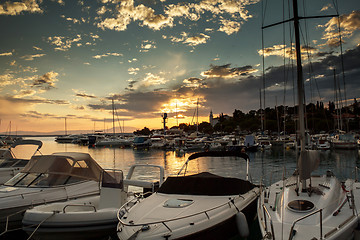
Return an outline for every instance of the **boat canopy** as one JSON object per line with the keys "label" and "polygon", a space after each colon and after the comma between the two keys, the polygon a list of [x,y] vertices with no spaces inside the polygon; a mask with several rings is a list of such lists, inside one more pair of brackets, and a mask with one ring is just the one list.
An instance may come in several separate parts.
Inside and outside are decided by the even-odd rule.
{"label": "boat canopy", "polygon": [[197,174],[188,176],[168,177],[158,190],[159,193],[171,194],[194,195],[220,196],[229,195],[235,195],[242,194],[246,193],[257,186],[248,181],[236,178],[223,177],[207,172]]}
{"label": "boat canopy", "polygon": [[33,156],[28,163],[21,172],[24,173],[35,173],[54,174],[72,176],[80,178],[93,180],[100,181],[103,170],[96,162],[88,153],[67,152],[65,153],[54,153],[50,155]]}
{"label": "boat canopy", "polygon": [[41,148],[43,144],[42,141],[38,140],[29,139],[26,139],[22,140],[18,140],[14,142],[11,146],[11,148],[14,148],[19,145],[36,145],[39,147],[36,149],[40,149]]}

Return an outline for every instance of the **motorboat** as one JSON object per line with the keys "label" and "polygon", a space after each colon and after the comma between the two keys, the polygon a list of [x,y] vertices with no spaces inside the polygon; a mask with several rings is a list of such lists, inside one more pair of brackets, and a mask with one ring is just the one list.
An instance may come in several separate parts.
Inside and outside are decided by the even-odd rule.
{"label": "motorboat", "polygon": [[105,138],[98,141],[95,144],[96,147],[130,147],[132,143],[128,140],[123,138],[115,137],[111,137],[113,138]]}
{"label": "motorboat", "polygon": [[269,186],[263,188],[258,201],[258,219],[263,239],[287,239],[291,240],[320,239],[332,240],[336,239],[343,240],[352,238],[359,227],[359,203],[360,189],[357,181],[350,179],[346,180],[345,184],[341,181],[329,170],[324,175],[312,174],[320,164],[320,151],[306,149],[306,142],[305,125],[304,92],[303,77],[301,63],[299,20],[308,17],[298,17],[297,0],[293,0],[293,11],[294,15],[292,19],[294,21],[297,64],[297,83],[299,134],[300,146],[297,161],[297,168],[291,177],[284,177]]}
{"label": "motorboat", "polygon": [[[58,239],[77,240],[103,239],[112,236],[116,236],[116,227],[118,222],[117,215],[118,209],[124,204],[131,199],[135,199],[140,196],[147,196],[159,188],[164,180],[164,168],[157,165],[137,164],[131,166],[126,179],[123,179],[123,173],[121,170],[107,169],[102,178],[100,195],[81,198],[69,201],[40,205],[26,211],[22,220],[23,228],[32,239],[45,239],[54,240]],[[154,180],[134,179],[134,172],[140,168],[148,175],[154,168],[160,171],[156,175],[159,179]],[[129,191],[131,187],[140,187],[140,192]]]}
{"label": "motorboat", "polygon": [[[238,235],[245,237],[249,235],[248,221],[253,221],[256,213],[256,201],[259,195],[259,187],[248,181],[249,171],[249,158],[245,153],[224,151],[209,151],[196,153],[191,155],[180,170],[177,176],[169,176],[161,186],[158,191],[147,198],[132,200],[121,207],[118,214],[119,223],[117,229],[117,235],[119,239],[167,239],[171,240],[176,239],[226,239]],[[235,156],[240,157],[245,159],[247,163],[247,180],[236,178],[224,177],[207,172],[203,172],[192,175],[186,175],[190,161],[203,157],[211,157],[205,159],[212,159],[212,157],[233,157]]]}
{"label": "motorboat", "polygon": [[27,139],[25,140],[23,139],[15,141],[10,147],[6,149],[0,149],[0,184],[3,184],[8,180],[16,175],[29,161],[29,159],[18,158],[14,152],[13,150],[18,146],[25,145],[31,145],[36,146],[36,149],[32,156],[36,155],[37,153],[41,154],[40,149],[42,146],[42,142],[38,140]]}
{"label": "motorboat", "polygon": [[151,141],[149,136],[139,136],[135,137],[132,143],[133,148],[136,149],[140,149],[149,148],[151,145]]}
{"label": "motorboat", "polygon": [[0,187],[0,228],[6,231],[21,226],[21,222],[23,214],[28,208],[41,204],[67,200],[82,197],[93,195],[98,195],[100,190],[100,181],[103,170],[89,154],[85,153],[71,152],[65,153],[54,153],[50,155],[40,155],[34,156],[30,159],[28,164],[16,175]]}

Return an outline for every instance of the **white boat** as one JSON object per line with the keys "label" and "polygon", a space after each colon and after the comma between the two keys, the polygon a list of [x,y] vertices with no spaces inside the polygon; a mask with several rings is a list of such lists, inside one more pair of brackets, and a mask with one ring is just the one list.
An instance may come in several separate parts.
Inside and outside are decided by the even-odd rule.
{"label": "white boat", "polygon": [[119,221],[117,229],[117,235],[119,239],[191,239],[226,239],[238,234],[245,237],[249,235],[249,231],[247,221],[253,221],[256,212],[256,200],[259,194],[259,188],[247,180],[237,178],[223,177],[207,172],[185,176],[187,168],[189,162],[200,157],[215,157],[238,156],[246,159],[247,163],[247,176],[249,159],[246,154],[238,152],[204,152],[196,153],[190,156],[176,177],[168,177],[158,191],[147,198],[138,199],[129,203],[120,208],[118,217]]}
{"label": "white boat", "polygon": [[0,149],[0,184],[3,184],[11,178],[15,176],[29,161],[29,159],[27,159],[17,158],[16,155],[13,150],[18,146],[25,145],[31,145],[36,146],[36,149],[32,156],[39,152],[40,154],[40,149],[42,146],[42,142],[38,140],[34,140],[29,139],[25,140],[18,140],[13,143],[8,149]]}
{"label": "white boat", "polygon": [[127,139],[117,137],[114,137],[110,138],[105,138],[98,141],[95,144],[96,147],[130,147],[132,143],[132,142]]}
{"label": "white boat", "polygon": [[20,226],[23,214],[28,208],[41,204],[67,200],[75,198],[99,194],[100,188],[100,180],[103,169],[92,159],[90,155],[86,153],[54,153],[50,155],[33,156],[23,170],[5,183],[4,185],[0,186],[0,228],[5,231]]}
{"label": "white boat", "polygon": [[[121,170],[106,170],[102,178],[102,183],[100,195],[76,199],[70,201],[41,205],[30,209],[25,212],[23,220],[23,230],[27,232],[32,239],[41,239],[58,240],[56,239],[78,240],[103,239],[110,236],[116,236],[116,227],[118,222],[117,215],[118,209],[130,199],[136,198],[142,194],[154,193],[162,183],[164,179],[164,168],[156,165],[150,165],[139,164],[131,166],[126,179],[123,179],[123,174]],[[133,175],[136,168],[140,168],[147,173],[153,168],[157,168],[159,172],[157,181],[147,180],[134,180]],[[134,192],[128,192],[131,186],[141,187],[142,192],[134,195]]]}
{"label": "white boat", "polygon": [[312,172],[318,167],[320,160],[320,151],[306,149],[303,76],[302,75],[300,43],[299,40],[300,35],[298,26],[300,18],[297,14],[297,0],[293,0],[293,18],[295,29],[296,49],[298,77],[297,84],[299,119],[300,151],[297,162],[297,169],[291,177],[278,181],[263,189],[258,201],[258,219],[263,239],[278,239],[301,240],[320,239],[333,240],[337,239],[341,240],[350,239],[354,236],[354,231],[359,225],[359,201],[360,191],[359,184],[353,180],[348,179],[344,185],[329,171],[323,175],[312,175]]}

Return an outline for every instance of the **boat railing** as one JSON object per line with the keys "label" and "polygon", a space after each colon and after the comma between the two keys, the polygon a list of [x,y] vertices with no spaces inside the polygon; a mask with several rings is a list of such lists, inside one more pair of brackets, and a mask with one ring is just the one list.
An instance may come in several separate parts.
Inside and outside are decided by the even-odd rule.
{"label": "boat railing", "polygon": [[[128,223],[124,222],[121,218],[123,217],[125,213],[129,212],[127,208],[125,207],[130,206],[129,209],[135,205],[136,203],[140,201],[140,198],[134,198],[130,200],[121,207],[118,211],[117,216],[120,224],[124,226],[134,227],[139,226],[143,226],[141,227],[157,224],[162,224],[171,232],[172,232],[171,228],[165,223],[167,223],[176,221],[200,215],[204,215],[207,219],[211,219],[210,218],[209,212],[218,209],[227,205],[231,208],[231,206],[234,206],[237,211],[240,212],[240,210],[236,207],[235,202],[235,200],[241,198],[241,199],[245,199],[246,198],[242,195],[238,195],[238,196],[231,198],[225,203],[219,205],[209,209],[185,216],[170,219],[158,221],[142,223],[135,223],[131,221]],[[259,194],[255,191],[251,191],[256,195],[258,195]]]}
{"label": "boat railing", "polygon": [[97,212],[96,207],[92,205],[76,204],[67,204],[69,205],[65,205],[63,209],[63,213],[66,213],[66,209],[69,207],[85,208],[91,208],[95,211],[93,212]]}
{"label": "boat railing", "polygon": [[271,216],[268,210],[264,204],[262,206],[264,214],[263,213],[264,217],[264,224],[265,232],[267,233],[269,232],[268,229],[267,223],[266,216],[268,216],[270,222],[271,232],[272,239],[275,240],[275,237],[273,224]]}
{"label": "boat railing", "polygon": [[294,232],[294,228],[295,226],[298,222],[303,220],[309,217],[318,213],[319,213],[320,217],[320,239],[323,239],[323,235],[322,216],[322,210],[324,209],[318,209],[318,210],[308,214],[302,217],[295,220],[292,225],[289,235],[289,240],[292,240],[295,234]]}

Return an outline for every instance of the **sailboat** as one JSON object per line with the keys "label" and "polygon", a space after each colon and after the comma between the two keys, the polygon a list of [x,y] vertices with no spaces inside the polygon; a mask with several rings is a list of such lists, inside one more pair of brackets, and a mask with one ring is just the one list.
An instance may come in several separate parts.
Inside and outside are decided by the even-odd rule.
{"label": "sailboat", "polygon": [[128,147],[131,145],[131,141],[128,140],[123,138],[117,137],[115,131],[115,120],[114,115],[115,117],[115,110],[114,101],[112,98],[112,118],[113,132],[113,136],[109,138],[105,138],[98,141],[95,144],[96,147]]}
{"label": "sailboat", "polygon": [[293,0],[293,18],[295,31],[297,66],[297,85],[299,109],[299,113],[300,141],[301,145],[299,157],[297,163],[297,169],[291,177],[278,181],[271,185],[262,189],[258,202],[258,219],[262,235],[264,239],[287,239],[291,240],[320,239],[351,239],[359,226],[360,183],[352,179],[341,182],[330,170],[321,176],[316,176],[311,174],[319,165],[319,156],[317,151],[305,149],[304,95],[299,34],[299,20],[303,18],[298,16],[297,4],[297,0]]}

